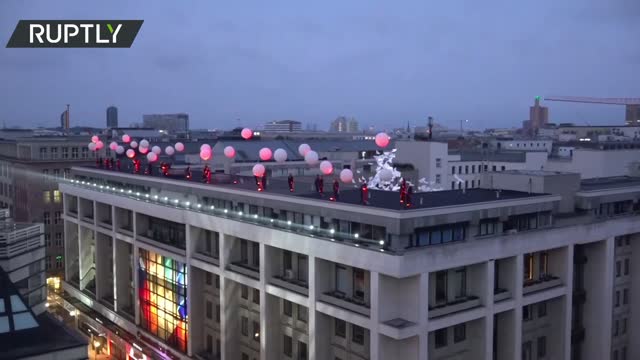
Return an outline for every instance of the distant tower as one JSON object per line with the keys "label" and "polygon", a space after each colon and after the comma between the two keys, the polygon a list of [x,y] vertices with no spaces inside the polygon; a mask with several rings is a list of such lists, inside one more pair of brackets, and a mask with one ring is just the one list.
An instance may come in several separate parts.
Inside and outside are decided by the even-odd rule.
{"label": "distant tower", "polygon": [[61,114],[60,119],[60,125],[61,129],[66,130],[70,129],[69,128],[70,106],[69,104],[66,105],[67,109]]}
{"label": "distant tower", "polygon": [[118,126],[118,111],[117,107],[113,106],[111,106],[107,108],[106,113],[106,127],[109,128],[117,128]]}
{"label": "distant tower", "polygon": [[540,105],[540,96],[536,96],[535,99],[534,106],[530,106],[530,115],[529,120],[523,122],[523,129],[525,134],[532,136],[536,135],[539,129],[544,127],[548,122],[548,108]]}
{"label": "distant tower", "polygon": [[433,118],[434,117],[430,116],[428,118],[428,139],[430,140],[432,139],[433,127],[434,125]]}

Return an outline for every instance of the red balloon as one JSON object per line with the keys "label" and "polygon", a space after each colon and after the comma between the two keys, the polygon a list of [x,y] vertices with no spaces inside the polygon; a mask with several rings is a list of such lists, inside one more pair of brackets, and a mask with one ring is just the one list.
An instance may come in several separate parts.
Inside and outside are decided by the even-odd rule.
{"label": "red balloon", "polygon": [[270,160],[272,157],[272,151],[268,148],[264,147],[266,148],[262,148],[259,152],[259,155],[261,160],[266,161]]}

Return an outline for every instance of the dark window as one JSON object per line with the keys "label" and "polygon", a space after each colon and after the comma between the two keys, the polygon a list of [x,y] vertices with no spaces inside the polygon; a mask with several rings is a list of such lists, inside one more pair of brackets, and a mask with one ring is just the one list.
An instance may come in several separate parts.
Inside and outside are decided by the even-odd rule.
{"label": "dark window", "polygon": [[245,285],[241,285],[241,295],[242,299],[248,299],[248,287]]}
{"label": "dark window", "polygon": [[462,298],[466,297],[466,291],[467,285],[466,287],[467,273],[466,268],[463,268],[456,270],[456,274],[458,283],[458,291],[456,295],[457,298]]}
{"label": "dark window", "polygon": [[361,327],[356,325],[352,325],[352,341],[355,343],[360,345],[364,345],[364,334],[365,330]]}
{"label": "dark window", "polygon": [[213,315],[213,304],[209,301],[207,299],[205,308],[206,310],[206,318],[208,319],[212,319]]}
{"label": "dark window", "polygon": [[624,275],[628,275],[629,273],[629,260],[628,258],[624,260]]}
{"label": "dark window", "polygon": [[212,274],[208,272],[206,272],[205,275],[205,279],[206,285],[212,285]]}
{"label": "dark window", "polygon": [[287,300],[283,300],[283,312],[285,316],[291,317],[292,315],[292,304],[291,302]]}
{"label": "dark window", "polygon": [[260,340],[260,326],[259,322],[253,321],[253,340],[259,342]]}
{"label": "dark window", "polygon": [[308,311],[306,307],[299,305],[297,306],[298,312],[298,320],[306,323],[308,320]]}
{"label": "dark window", "polygon": [[292,355],[293,350],[292,349],[292,338],[286,335],[283,335],[283,351],[286,356],[291,357]]}
{"label": "dark window", "polygon": [[248,318],[243,316],[241,318],[241,334],[245,336],[248,336]]}
{"label": "dark window", "polygon": [[469,172],[469,167],[467,164],[465,167],[465,174],[468,174]]}
{"label": "dark window", "polygon": [[487,219],[489,220],[484,220],[480,221],[479,228],[479,236],[483,236],[488,235],[495,234],[496,225],[497,221],[496,219]]}
{"label": "dark window", "polygon": [[260,303],[260,291],[257,289],[253,289],[253,301],[254,303],[259,305]]}
{"label": "dark window", "polygon": [[539,359],[542,358],[544,358],[546,355],[546,337],[544,336],[540,337],[538,337],[537,342],[537,354]]}
{"label": "dark window", "polygon": [[211,335],[207,335],[206,338],[206,352],[210,354],[213,354],[213,340]]}
{"label": "dark window", "polygon": [[365,294],[365,277],[364,270],[355,268],[353,268],[353,297],[360,300],[364,300]]}
{"label": "dark window", "polygon": [[245,353],[242,353],[242,360],[249,360],[249,355]]}
{"label": "dark window", "polygon": [[620,277],[621,275],[621,270],[622,266],[621,261],[617,261],[616,264],[616,277]]}
{"label": "dark window", "polygon": [[538,317],[542,317],[546,316],[547,312],[547,309],[546,302],[541,302],[537,304],[538,310]]}
{"label": "dark window", "polygon": [[334,320],[335,336],[343,338],[347,337],[346,336],[346,322],[343,320],[335,318]]}
{"label": "dark window", "polygon": [[618,307],[620,304],[620,291],[616,291],[615,294],[615,307]]}
{"label": "dark window", "polygon": [[435,348],[441,348],[447,346],[447,328],[443,328],[445,329],[440,329],[435,331]]}
{"label": "dark window", "polygon": [[523,321],[528,321],[532,319],[532,316],[531,305],[528,305],[523,307],[522,314]]}
{"label": "dark window", "polygon": [[465,340],[466,338],[466,324],[460,324],[455,326],[454,327],[454,343],[457,343]]}
{"label": "dark window", "polygon": [[447,303],[447,271],[440,271],[436,273],[436,304],[443,303]]}
{"label": "dark window", "polygon": [[307,344],[303,342],[298,342],[298,360],[307,360]]}
{"label": "dark window", "polygon": [[220,305],[216,305],[216,323],[220,323],[221,319],[221,309]]}
{"label": "dark window", "polygon": [[623,305],[629,304],[628,303],[628,289],[624,289],[623,292]]}
{"label": "dark window", "polygon": [[283,268],[286,272],[286,270],[291,270],[292,268],[292,254],[290,251],[286,251],[286,249],[283,253]]}
{"label": "dark window", "polygon": [[450,173],[455,174],[456,174],[456,170],[455,172],[456,169],[454,165],[452,168],[452,172]]}

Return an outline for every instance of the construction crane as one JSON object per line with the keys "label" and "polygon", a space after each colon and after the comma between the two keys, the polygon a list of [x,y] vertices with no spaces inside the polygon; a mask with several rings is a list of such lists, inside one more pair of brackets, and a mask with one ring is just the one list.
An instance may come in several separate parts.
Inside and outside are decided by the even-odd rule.
{"label": "construction crane", "polygon": [[640,126],[640,98],[606,98],[586,97],[564,96],[549,96],[544,99],[548,101],[570,102],[583,103],[600,104],[623,105],[626,107],[626,124],[631,125]]}

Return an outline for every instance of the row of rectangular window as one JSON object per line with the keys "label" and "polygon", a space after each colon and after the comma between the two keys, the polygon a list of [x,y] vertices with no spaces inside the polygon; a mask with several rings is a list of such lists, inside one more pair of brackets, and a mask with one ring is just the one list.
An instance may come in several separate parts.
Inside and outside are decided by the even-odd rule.
{"label": "row of rectangular window", "polygon": [[[469,174],[469,173],[473,174],[476,173],[476,165],[465,165],[464,170],[464,174]],[[478,165],[477,168],[477,173],[480,173],[488,171],[489,167],[489,165]],[[460,164],[460,166],[457,166],[458,170],[457,173],[459,174],[463,174],[463,168]],[[451,174],[454,175],[456,174],[456,166],[452,166],[451,170]],[[492,171],[498,171],[497,165],[493,165],[492,167]],[[501,166],[499,170],[504,171],[506,170],[506,166]],[[471,172],[468,171],[471,169]]]}

